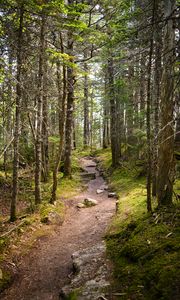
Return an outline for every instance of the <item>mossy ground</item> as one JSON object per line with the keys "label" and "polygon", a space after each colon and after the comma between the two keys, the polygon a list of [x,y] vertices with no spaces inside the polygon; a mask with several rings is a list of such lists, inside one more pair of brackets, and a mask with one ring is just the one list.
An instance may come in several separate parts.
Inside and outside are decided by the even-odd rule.
{"label": "mossy ground", "polygon": [[[114,279],[112,285],[116,295],[114,299],[146,299],[153,300],[157,299],[168,300],[172,299],[176,300],[179,299],[180,291],[179,279],[180,275],[179,249],[180,241],[179,223],[180,217],[180,205],[174,197],[174,207],[158,210],[156,209],[157,203],[154,199],[153,206],[154,211],[152,215],[147,214],[146,207],[146,197],[145,178],[139,175],[142,167],[137,167],[135,163],[130,164],[126,162],[122,162],[122,166],[115,170],[111,170],[111,157],[109,149],[96,153],[99,157],[100,163],[108,176],[110,186],[119,194],[119,210],[110,227],[106,236],[108,256],[111,258],[114,264]],[[177,193],[180,187],[179,181],[177,178],[174,188]]]}
{"label": "mossy ground", "polygon": [[10,284],[12,277],[10,273],[11,272],[5,271],[3,271],[2,274],[2,278],[0,278],[0,292],[4,290],[4,288],[5,288]]}

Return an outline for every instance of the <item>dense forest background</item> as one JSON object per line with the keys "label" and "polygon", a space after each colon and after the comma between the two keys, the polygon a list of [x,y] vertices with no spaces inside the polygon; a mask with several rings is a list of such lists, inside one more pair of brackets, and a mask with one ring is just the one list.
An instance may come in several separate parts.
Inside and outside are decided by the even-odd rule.
{"label": "dense forest background", "polygon": [[163,1],[105,1],[55,1],[22,1],[1,1],[0,27],[1,74],[0,79],[1,108],[0,112],[1,176],[11,181],[12,190],[10,220],[16,220],[16,207],[18,196],[19,176],[22,170],[28,170],[29,175],[34,176],[34,202],[37,206],[42,200],[41,188],[44,183],[52,180],[50,202],[55,203],[60,165],[63,176],[71,176],[72,172],[71,154],[74,149],[91,149],[111,147],[113,168],[121,167],[124,161],[130,160],[144,166],[142,171],[147,177],[147,210],[152,211],[151,197],[157,197],[158,206],[171,204],[174,195],[178,200],[179,195],[173,191],[173,183],[179,171],[175,167],[179,155],[180,137],[179,74],[179,12],[178,1],[171,0]]}
{"label": "dense forest background", "polygon": [[[179,263],[180,137],[180,91],[179,87],[180,53],[180,35],[179,0],[99,0],[0,0],[0,203],[0,293],[15,279],[14,285],[5,299],[16,299],[16,295],[40,297],[49,289],[57,297],[60,287],[59,279],[69,278],[70,259],[69,248],[73,244],[75,251],[88,241],[90,246],[94,246],[93,242],[102,241],[102,235],[112,215],[116,213],[106,235],[106,253],[113,263],[114,269],[111,290],[122,299],[150,299],[175,300],[179,299]],[[98,199],[96,208],[81,209],[82,203],[78,206],[74,196],[87,190],[82,179],[84,174],[83,162],[93,163],[93,179],[98,175],[95,182],[105,182],[102,173],[106,179],[105,189],[92,193]],[[50,214],[57,217],[58,225],[50,226],[49,218]],[[111,202],[107,195],[111,191],[115,201]],[[37,242],[38,237],[47,234],[46,239]],[[80,235],[82,226],[87,225],[84,235]],[[29,283],[25,280],[26,285],[21,284],[21,278],[29,279]],[[66,216],[69,222],[65,222],[65,227],[60,228]],[[88,227],[86,216],[94,229]],[[28,253],[29,259],[23,257],[23,253]],[[77,220],[81,225],[72,227]],[[70,208],[72,214],[65,214]],[[39,246],[32,250],[34,243]],[[104,204],[110,203],[107,210]],[[38,290],[36,283],[41,284]],[[102,232],[98,236],[99,228]],[[19,271],[19,280],[16,275]]]}

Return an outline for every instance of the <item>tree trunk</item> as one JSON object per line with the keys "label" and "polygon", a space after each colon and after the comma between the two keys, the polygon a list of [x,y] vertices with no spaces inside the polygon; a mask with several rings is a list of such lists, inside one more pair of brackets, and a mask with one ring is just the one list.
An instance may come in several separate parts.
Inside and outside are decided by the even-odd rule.
{"label": "tree trunk", "polygon": [[[8,101],[6,105],[7,114],[6,115],[5,128],[6,132],[5,137],[5,147],[7,146],[12,137],[12,99],[12,80],[13,72],[12,65],[13,61],[12,52],[10,48],[8,53],[9,57],[8,56],[9,61],[8,64],[9,62],[8,69],[9,67],[8,74]],[[6,178],[7,178],[7,162],[9,154],[8,148],[5,152],[4,150],[4,170]]]}
{"label": "tree trunk", "polygon": [[44,60],[45,40],[45,18],[46,17],[42,16],[41,23],[40,35],[39,56],[39,60],[38,81],[38,85],[37,106],[37,127],[36,132],[35,153],[35,204],[37,205],[42,202],[41,201],[41,179],[42,163],[41,159],[42,159],[41,147],[42,139],[42,113],[43,93],[43,85],[44,65]]}
{"label": "tree trunk", "polygon": [[140,63],[140,129],[143,130],[145,126],[145,109],[146,95],[145,80],[146,66],[145,61],[146,61],[144,52],[143,54],[142,52]]}
{"label": "tree trunk", "polygon": [[164,29],[163,52],[163,68],[162,72],[161,93],[160,117],[161,125],[161,133],[159,143],[158,175],[157,189],[158,203],[159,206],[163,205],[167,206],[172,204],[173,185],[174,177],[174,124],[173,120],[174,102],[174,65],[175,57],[174,53],[175,45],[175,35],[173,25],[173,13],[175,9],[175,0],[165,0],[164,3],[164,13],[166,20]]}
{"label": "tree trunk", "polygon": [[43,98],[42,117],[42,169],[43,181],[46,182],[48,181],[49,169],[49,153],[48,134],[48,105],[47,86],[48,82],[47,81],[47,75],[48,77],[47,70],[47,61],[45,61],[44,64],[44,68],[43,87]]}
{"label": "tree trunk", "polygon": [[[64,170],[64,175],[67,176],[71,176],[71,162],[72,142],[72,135],[73,119],[73,115],[74,95],[74,73],[73,66],[68,65],[67,70],[67,111],[66,126],[66,130],[65,137],[66,135],[65,151]],[[68,53],[70,57],[70,63],[73,63],[73,33],[69,29],[68,34],[68,40],[67,45]],[[69,4],[71,4],[71,1],[69,1]]]}
{"label": "tree trunk", "polygon": [[24,10],[22,5],[19,9],[19,27],[18,31],[17,52],[17,61],[16,90],[16,99],[15,118],[14,139],[14,143],[13,148],[14,152],[13,165],[13,177],[12,198],[11,202],[10,221],[13,221],[12,222],[16,220],[16,205],[18,190],[18,179],[19,157],[19,146],[20,124],[20,117],[21,109],[20,111],[21,101],[21,93],[22,95],[21,86],[22,62],[22,54],[23,32],[23,26]]}
{"label": "tree trunk", "polygon": [[151,104],[152,100],[151,87],[152,65],[153,48],[154,28],[155,6],[155,0],[153,0],[152,22],[152,26],[150,35],[150,42],[149,57],[147,71],[147,77],[148,75],[147,82],[147,100],[146,117],[146,121],[147,147],[147,211],[150,212],[152,211],[151,197],[152,177],[152,162],[151,155],[152,157],[151,144]]}
{"label": "tree trunk", "polygon": [[[85,61],[84,66],[84,73],[85,71],[84,80],[84,146],[85,148],[89,146],[90,138],[89,121],[89,102],[88,97],[89,99],[88,82],[88,65]],[[88,58],[87,57],[87,52],[85,49],[84,54],[84,59]]]}
{"label": "tree trunk", "polygon": [[105,72],[105,94],[103,102],[103,148],[106,149],[110,144],[109,131],[110,133],[109,124],[109,106],[108,99],[106,95],[108,95],[108,83],[107,72]]}
{"label": "tree trunk", "polygon": [[126,115],[127,127],[127,151],[128,157],[131,157],[133,152],[134,139],[133,132],[133,117],[134,113],[133,104],[133,89],[134,72],[134,68],[133,66],[129,66],[128,74],[129,84],[129,101],[127,105]]}
{"label": "tree trunk", "polygon": [[162,29],[160,21],[161,11],[161,6],[160,8],[161,0],[159,4],[156,0],[155,3],[155,22],[154,31],[155,51],[154,82],[153,94],[154,100],[154,132],[153,153],[153,166],[152,187],[152,196],[156,196],[157,190],[157,173],[158,153],[158,143],[159,121],[159,111],[160,93],[160,89],[162,70],[161,64],[162,46]]}
{"label": "tree trunk", "polygon": [[59,63],[57,63],[57,80],[58,94],[59,102],[58,100],[59,106],[59,136],[60,134],[59,141],[59,146],[56,160],[53,172],[53,185],[51,195],[50,203],[54,204],[54,203],[56,200],[57,187],[58,179],[58,172],[62,156],[64,144],[65,132],[66,111],[66,87],[67,83],[66,74],[66,68],[64,64],[63,67],[63,95],[61,90],[62,88],[61,80],[60,67]]}
{"label": "tree trunk", "polygon": [[117,143],[116,132],[116,105],[114,89],[114,74],[113,63],[113,59],[114,58],[110,57],[108,59],[108,76],[109,90],[108,97],[109,95],[110,107],[110,116],[111,124],[110,122],[111,130],[111,143],[112,161],[112,167],[117,167],[119,163],[119,155],[120,155]]}

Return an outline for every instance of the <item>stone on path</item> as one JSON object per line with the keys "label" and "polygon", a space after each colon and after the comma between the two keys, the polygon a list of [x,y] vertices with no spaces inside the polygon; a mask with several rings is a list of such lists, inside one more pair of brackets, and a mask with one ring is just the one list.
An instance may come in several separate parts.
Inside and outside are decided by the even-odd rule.
{"label": "stone on path", "polygon": [[101,242],[96,245],[90,248],[85,249],[75,252],[72,256],[73,264],[75,275],[70,284],[64,287],[61,291],[61,295],[62,299],[67,299],[68,295],[73,294],[74,289],[76,291],[78,300],[94,300],[100,297],[104,296],[110,285],[107,279],[109,271],[106,262],[105,254],[106,252],[106,247],[104,242]]}
{"label": "stone on path", "polygon": [[101,186],[100,189],[107,191],[109,189],[108,185],[105,184]]}
{"label": "stone on path", "polygon": [[84,204],[88,207],[94,206],[98,204],[97,200],[89,198],[85,198],[87,199],[84,199]]}
{"label": "stone on path", "polygon": [[97,189],[96,193],[99,194],[103,193],[105,191],[102,189]]}
{"label": "stone on path", "polygon": [[118,196],[115,192],[110,192],[109,194],[108,192],[108,197],[111,198],[116,198],[117,200]]}
{"label": "stone on path", "polygon": [[81,173],[80,175],[82,179],[83,180],[88,181],[96,179],[96,173],[92,172],[93,173],[83,172],[85,173]]}
{"label": "stone on path", "polygon": [[87,206],[83,203],[78,203],[77,206],[77,208],[85,208]]}
{"label": "stone on path", "polygon": [[91,168],[92,167],[96,167],[96,163],[93,163],[88,165],[85,167]]}

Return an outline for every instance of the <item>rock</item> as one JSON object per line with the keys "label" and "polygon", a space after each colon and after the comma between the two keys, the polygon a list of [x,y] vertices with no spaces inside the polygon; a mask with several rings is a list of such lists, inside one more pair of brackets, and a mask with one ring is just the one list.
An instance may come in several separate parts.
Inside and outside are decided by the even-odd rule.
{"label": "rock", "polygon": [[77,208],[85,208],[87,206],[83,203],[78,203],[77,206]]}
{"label": "rock", "polygon": [[117,200],[118,196],[115,192],[110,192],[109,194],[108,192],[108,197],[111,198],[116,198]]}
{"label": "rock", "polygon": [[87,181],[94,180],[96,177],[96,173],[94,172],[90,173],[86,172],[82,173],[80,175],[82,179],[83,180]]}
{"label": "rock", "polygon": [[86,207],[89,207],[94,206],[98,204],[97,200],[89,198],[85,198],[87,199],[84,199],[84,203]]}
{"label": "rock", "polygon": [[97,189],[96,193],[99,194],[103,193],[105,191],[102,189]]}
{"label": "rock", "polygon": [[105,185],[105,184],[101,186],[100,189],[107,191],[109,189],[108,185]]}
{"label": "rock", "polygon": [[61,290],[60,299],[69,299],[69,294],[73,295],[73,291],[77,297],[78,300],[97,300],[99,296],[104,296],[110,285],[107,279],[109,272],[106,262],[105,256],[106,248],[104,241],[90,248],[84,249],[76,252],[72,254],[73,265],[75,272],[75,277],[72,279],[70,284],[66,286]]}
{"label": "rock", "polygon": [[96,163],[92,163],[88,165],[85,167],[91,168],[92,167],[96,167]]}
{"label": "rock", "polygon": [[52,211],[50,212],[49,212],[47,216],[41,219],[43,220],[40,220],[44,223],[48,224],[57,225],[62,225],[64,220],[62,216],[56,212]]}

